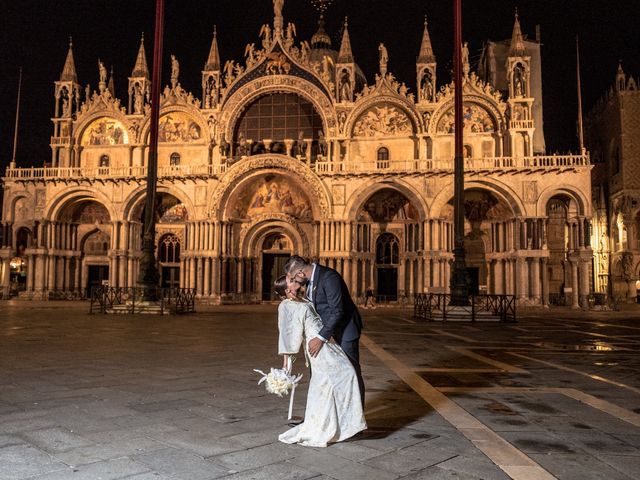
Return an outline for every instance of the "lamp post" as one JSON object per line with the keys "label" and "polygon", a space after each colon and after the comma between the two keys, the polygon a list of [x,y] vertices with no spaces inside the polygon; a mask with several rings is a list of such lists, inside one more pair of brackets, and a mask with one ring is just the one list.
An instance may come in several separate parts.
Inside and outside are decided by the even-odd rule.
{"label": "lamp post", "polygon": [[151,112],[149,152],[147,166],[147,181],[143,238],[142,253],[140,268],[139,283],[144,288],[144,299],[148,301],[157,300],[156,290],[159,282],[159,274],[156,263],[155,254],[155,222],[158,143],[159,108],[162,61],[164,19],[164,0],[156,0],[153,66],[152,67]]}
{"label": "lamp post", "polygon": [[464,170],[463,147],[463,131],[462,112],[463,94],[461,48],[462,49],[461,0],[454,0],[454,80],[455,146],[454,169],[454,260],[450,283],[451,295],[450,306],[464,306],[469,304],[469,292],[468,277],[465,262],[464,237]]}

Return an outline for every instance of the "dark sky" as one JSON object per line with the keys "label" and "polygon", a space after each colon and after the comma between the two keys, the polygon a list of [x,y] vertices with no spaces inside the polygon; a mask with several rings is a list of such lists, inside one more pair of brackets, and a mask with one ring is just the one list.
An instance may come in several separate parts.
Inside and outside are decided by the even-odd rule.
{"label": "dark sky", "polygon": [[[41,165],[50,158],[49,139],[52,131],[53,83],[60,75],[68,47],[68,35],[73,36],[76,65],[82,88],[89,82],[94,90],[98,82],[97,61],[100,57],[108,68],[113,64],[116,80],[116,96],[127,104],[127,77],[133,69],[141,32],[145,32],[148,60],[152,58],[153,21],[155,5],[154,0],[38,0],[2,1],[0,38],[0,161],[3,171],[11,157],[13,136],[18,67],[23,65],[23,91],[17,160],[19,166]],[[541,26],[545,131],[548,151],[576,149],[575,126],[577,106],[575,80],[575,34],[580,35],[584,107],[586,112],[613,82],[618,61],[622,59],[625,72],[640,75],[640,2],[636,0],[587,1],[569,0],[463,0],[463,39],[469,42],[472,62],[486,39],[500,40],[511,37],[515,7],[519,12],[524,35],[534,38],[536,23]],[[452,0],[335,0],[327,13],[327,28],[338,49],[340,28],[345,15],[349,16],[349,27],[354,54],[371,84],[377,68],[379,42],[384,42],[389,52],[389,69],[415,92],[415,59],[419,49],[424,15],[428,15],[430,32],[438,63],[438,84],[449,81],[448,67],[452,53]],[[183,87],[200,98],[201,70],[209,51],[213,25],[217,25],[222,62],[228,59],[241,60],[246,43],[257,42],[260,25],[273,22],[272,0],[166,0],[164,84],[168,83],[170,54],[175,54],[180,62],[180,80]],[[316,29],[317,15],[309,0],[286,0],[283,16],[297,25],[298,39],[309,39]]]}

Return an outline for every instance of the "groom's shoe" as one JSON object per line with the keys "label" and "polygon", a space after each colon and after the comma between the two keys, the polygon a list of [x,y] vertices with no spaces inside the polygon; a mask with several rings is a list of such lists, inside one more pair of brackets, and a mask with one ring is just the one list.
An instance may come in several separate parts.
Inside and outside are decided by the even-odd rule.
{"label": "groom's shoe", "polygon": [[296,416],[292,417],[288,423],[289,426],[292,427],[299,425],[304,422],[304,418],[300,417],[294,417]]}

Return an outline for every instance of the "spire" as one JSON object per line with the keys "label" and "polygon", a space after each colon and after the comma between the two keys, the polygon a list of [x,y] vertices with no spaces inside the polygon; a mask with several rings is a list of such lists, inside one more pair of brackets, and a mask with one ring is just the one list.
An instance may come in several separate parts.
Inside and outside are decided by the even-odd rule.
{"label": "spire", "polygon": [[72,47],[72,39],[73,38],[69,37],[69,48],[63,69],[61,74],[60,81],[71,81],[77,83],[77,76],[74,59]]}
{"label": "spire", "polygon": [[144,45],[144,32],[141,37],[141,41],[135,65],[132,72],[131,77],[138,77],[149,78],[149,73],[146,59],[146,55]]}
{"label": "spire", "polygon": [[354,60],[352,52],[348,30],[348,26],[347,17],[345,17],[344,27],[342,39],[339,53],[337,63],[353,63]]}
{"label": "spire", "polygon": [[512,56],[522,56],[526,54],[526,49],[520,26],[519,17],[516,8],[515,18],[512,36],[509,55]]}
{"label": "spire", "polygon": [[115,96],[114,77],[113,65],[111,65],[110,73],[110,77],[108,82],[108,86],[107,87],[110,92],[112,96]]}
{"label": "spire", "polygon": [[204,68],[205,71],[220,71],[220,59],[218,46],[217,39],[217,28],[214,26],[213,38],[208,58]]}
{"label": "spire", "polygon": [[420,50],[418,58],[417,63],[435,63],[435,56],[433,51],[429,33],[428,28],[427,19],[425,15],[424,24],[424,30]]}

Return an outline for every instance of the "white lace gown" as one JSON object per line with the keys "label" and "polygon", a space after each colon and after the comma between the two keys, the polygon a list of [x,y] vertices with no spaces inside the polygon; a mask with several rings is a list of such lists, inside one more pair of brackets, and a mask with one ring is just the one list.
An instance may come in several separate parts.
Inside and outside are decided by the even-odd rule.
{"label": "white lace gown", "polygon": [[324,447],[328,444],[344,440],[367,428],[362,407],[358,383],[354,368],[346,355],[339,345],[331,342],[326,343],[315,358],[307,354],[307,342],[316,336],[322,327],[322,323],[312,304],[306,301],[295,301],[286,299],[279,305],[279,354],[297,354],[302,344],[309,359],[312,374],[310,380],[304,422],[281,434],[279,440],[288,444],[296,443],[307,446]]}

